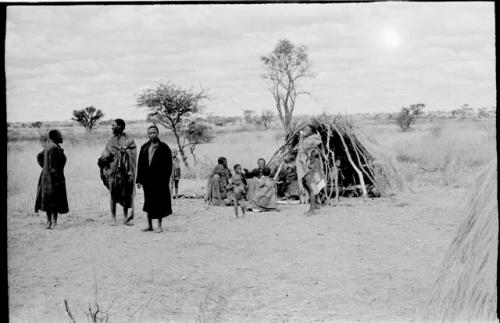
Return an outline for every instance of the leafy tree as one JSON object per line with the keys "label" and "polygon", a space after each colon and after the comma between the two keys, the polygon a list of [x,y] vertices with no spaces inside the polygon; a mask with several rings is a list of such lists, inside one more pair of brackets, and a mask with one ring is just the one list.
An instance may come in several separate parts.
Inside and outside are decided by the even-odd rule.
{"label": "leafy tree", "polygon": [[487,108],[483,107],[478,109],[478,118],[486,118],[490,117],[490,115]]}
{"label": "leafy tree", "polygon": [[104,115],[101,110],[97,109],[93,106],[90,106],[80,110],[74,110],[72,120],[76,121],[86,129],[86,131],[90,131],[96,127],[98,121],[104,117]]}
{"label": "leafy tree", "polygon": [[200,104],[201,101],[208,98],[204,90],[196,91],[183,89],[170,82],[164,84],[160,84],[155,88],[151,88],[144,90],[137,99],[137,106],[148,109],[150,112],[148,118],[159,123],[168,129],[172,131],[176,139],[177,145],[183,161],[186,167],[189,168],[187,157],[184,150],[186,147],[183,139],[194,129],[188,127],[191,123],[190,116],[199,112],[202,108]]}
{"label": "leafy tree", "polygon": [[401,129],[404,132],[408,131],[414,123],[423,113],[423,109],[425,108],[425,104],[421,103],[413,104],[408,107],[403,107],[399,113],[395,115],[394,119]]}
{"label": "leafy tree", "polygon": [[274,120],[275,118],[275,116],[273,112],[269,110],[264,110],[266,111],[262,111],[260,118],[265,128],[267,129]]}
{"label": "leafy tree", "polygon": [[300,82],[302,79],[312,77],[311,66],[308,56],[306,46],[297,46],[288,40],[282,38],[278,43],[272,52],[267,56],[262,56],[261,59],[264,65],[264,69],[263,78],[269,81],[269,90],[273,95],[280,120],[283,124],[286,134],[292,132],[292,121],[296,100],[300,95],[309,93],[300,89]]}
{"label": "leafy tree", "polygon": [[196,156],[194,152],[197,146],[197,145],[210,142],[214,139],[214,135],[211,131],[211,127],[204,123],[194,121],[190,121],[184,132],[183,148],[188,148],[195,162],[197,162]]}
{"label": "leafy tree", "polygon": [[243,117],[245,121],[245,123],[249,124],[253,124],[255,119],[255,111],[251,110],[244,110],[243,113]]}
{"label": "leafy tree", "polygon": [[469,118],[473,116],[474,114],[474,109],[467,104],[463,104],[459,109],[452,110],[451,112],[453,117],[459,117],[462,119]]}
{"label": "leafy tree", "polygon": [[43,124],[41,121],[34,121],[36,122],[31,122],[30,126],[33,128],[41,128]]}

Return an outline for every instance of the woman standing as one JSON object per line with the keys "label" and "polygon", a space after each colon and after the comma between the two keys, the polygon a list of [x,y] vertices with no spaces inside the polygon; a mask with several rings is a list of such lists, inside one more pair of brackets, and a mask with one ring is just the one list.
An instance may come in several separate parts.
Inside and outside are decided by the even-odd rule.
{"label": "woman standing", "polygon": [[150,140],[141,147],[138,162],[136,183],[138,188],[144,187],[144,204],[143,211],[147,212],[148,222],[148,227],[142,231],[153,231],[152,220],[157,218],[158,222],[158,226],[155,232],[163,232],[162,227],[162,219],[172,214],[171,197],[169,186],[172,172],[172,156],[171,151],[168,145],[160,141],[158,137],[159,130],[154,124],[147,129],[148,135]]}
{"label": "woman standing", "polygon": [[318,147],[321,142],[321,137],[317,132],[316,126],[312,123],[307,125],[304,131],[300,132],[298,153],[296,161],[297,163],[297,172],[298,182],[302,199],[305,192],[309,197],[310,208],[305,214],[309,216],[313,214],[315,210],[321,208],[317,202],[317,197],[322,188],[326,186],[325,175],[323,170]]}
{"label": "woman standing", "polygon": [[63,141],[62,133],[58,130],[54,129],[49,131],[48,136],[48,141],[43,151],[38,154],[37,159],[42,169],[38,184],[36,201],[35,206],[35,212],[41,211],[45,211],[47,216],[47,229],[54,229],[57,224],[57,218],[58,214],[64,214],[69,212],[64,173],[64,168],[66,160],[63,150],[60,145]]}

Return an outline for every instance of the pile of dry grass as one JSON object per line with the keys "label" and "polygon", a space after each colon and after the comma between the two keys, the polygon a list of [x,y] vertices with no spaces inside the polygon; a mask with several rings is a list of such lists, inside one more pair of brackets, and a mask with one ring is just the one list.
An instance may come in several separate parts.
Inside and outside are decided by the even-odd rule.
{"label": "pile of dry grass", "polygon": [[[368,195],[375,196],[387,196],[392,193],[407,190],[411,190],[399,174],[391,159],[386,156],[371,137],[370,141],[354,124],[350,118],[340,115],[332,116],[325,115],[313,120],[322,139],[320,150],[324,170],[327,175],[327,196],[329,200],[334,194],[337,199],[339,192],[337,175],[336,160],[341,160],[342,170],[347,180],[344,185],[361,187],[364,198]],[[303,120],[287,138],[285,144],[274,153],[268,164],[274,174],[290,150],[297,150],[299,142],[299,132],[304,129],[311,120]]]}
{"label": "pile of dry grass", "polygon": [[430,299],[420,316],[422,320],[443,321],[497,321],[497,284],[498,230],[497,173],[497,163],[496,158],[489,163],[478,177],[474,185],[464,200],[464,204],[460,209],[464,216],[464,220],[451,244],[443,261],[441,271],[433,286]]}

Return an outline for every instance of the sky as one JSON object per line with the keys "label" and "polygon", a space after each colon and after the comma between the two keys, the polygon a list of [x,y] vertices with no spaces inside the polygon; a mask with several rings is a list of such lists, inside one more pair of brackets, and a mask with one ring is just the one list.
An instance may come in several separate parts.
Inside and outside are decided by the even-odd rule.
{"label": "sky", "polygon": [[451,110],[466,104],[479,108],[496,106],[494,4],[490,2],[457,2],[431,3],[382,2],[370,3],[211,5],[151,5],[129,6],[124,5],[52,6],[11,6],[7,8],[7,26],[5,46],[7,98],[7,122],[70,120],[72,111],[92,105],[103,111],[105,118],[144,119],[148,111],[136,106],[138,96],[143,90],[164,82],[170,82],[187,89],[205,89],[210,97],[204,104],[205,114],[241,116],[244,110],[276,110],[273,98],[267,89],[267,81],[261,78],[263,67],[260,56],[269,55],[280,39],[287,39],[297,45],[306,45],[315,77],[300,82],[299,87],[311,92],[311,96],[298,97],[295,114],[395,112],[412,103],[425,103],[428,110]]}

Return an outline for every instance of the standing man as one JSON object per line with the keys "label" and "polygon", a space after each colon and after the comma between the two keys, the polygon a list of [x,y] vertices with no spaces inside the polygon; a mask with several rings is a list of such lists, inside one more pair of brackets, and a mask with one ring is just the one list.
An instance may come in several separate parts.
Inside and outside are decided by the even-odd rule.
{"label": "standing man", "polygon": [[161,224],[164,217],[172,214],[171,199],[169,185],[172,172],[172,154],[168,145],[160,141],[158,137],[159,131],[156,125],[151,125],[147,131],[150,140],[141,147],[138,163],[138,169],[136,182],[138,188],[143,188],[144,192],[144,204],[143,211],[147,212],[148,222],[148,226],[142,231],[153,231],[152,220],[157,218],[158,222],[158,227],[154,231],[158,233],[163,232]]}
{"label": "standing man", "polygon": [[[128,224],[134,217],[134,209],[133,202],[135,194],[135,180],[137,149],[134,140],[124,132],[125,126],[125,122],[121,119],[114,119],[112,126],[112,130],[113,136],[109,139],[107,144],[99,159],[98,164],[101,170],[101,177],[104,183],[110,192],[110,205],[112,217],[112,225],[116,225],[116,202],[123,206],[124,224]],[[132,209],[128,217],[128,209]]]}

